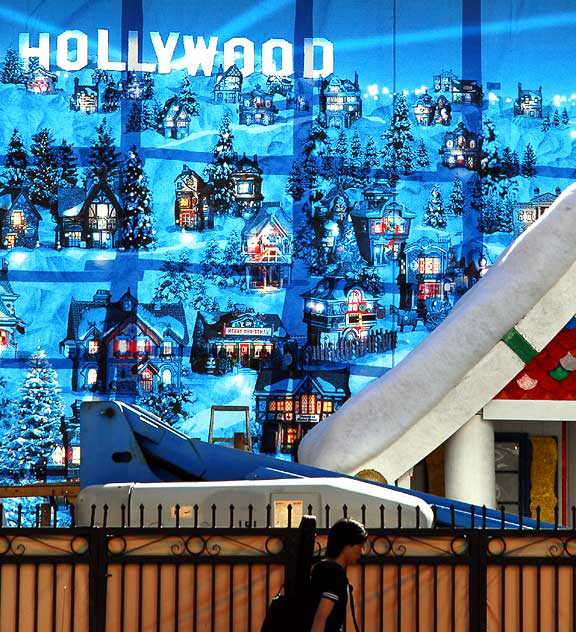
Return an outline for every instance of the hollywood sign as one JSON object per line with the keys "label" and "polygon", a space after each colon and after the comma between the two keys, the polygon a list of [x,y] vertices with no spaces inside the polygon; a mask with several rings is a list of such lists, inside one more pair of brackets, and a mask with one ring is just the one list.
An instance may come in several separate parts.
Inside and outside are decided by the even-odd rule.
{"label": "hollywood sign", "polygon": [[[186,68],[189,74],[195,76],[201,70],[206,77],[212,75],[219,42],[218,36],[210,36],[207,41],[203,36],[182,35],[178,32],[170,32],[165,40],[159,32],[148,32],[157,61],[140,61],[140,32],[128,30],[126,59],[111,59],[108,29],[98,29],[95,47],[98,68],[108,71],[138,71],[163,74],[167,74],[176,69]],[[80,71],[88,65],[89,52],[94,53],[94,43],[90,42],[87,34],[79,30],[67,30],[56,36],[56,66],[64,71]],[[323,38],[305,38],[303,48],[303,77],[311,79],[328,76],[334,70],[334,56],[333,43]],[[260,51],[261,73],[265,75],[291,76],[294,72],[294,55],[292,42],[278,38],[272,38],[263,43]],[[234,64],[238,65],[245,78],[255,72],[256,47],[253,41],[244,37],[234,37],[224,42],[222,48],[224,70]],[[21,58],[37,57],[41,66],[50,71],[50,58],[53,42],[50,33],[39,33],[33,46],[29,33],[19,33],[19,50]],[[183,56],[175,62],[174,55],[181,38]],[[320,67],[315,67],[316,60]]]}

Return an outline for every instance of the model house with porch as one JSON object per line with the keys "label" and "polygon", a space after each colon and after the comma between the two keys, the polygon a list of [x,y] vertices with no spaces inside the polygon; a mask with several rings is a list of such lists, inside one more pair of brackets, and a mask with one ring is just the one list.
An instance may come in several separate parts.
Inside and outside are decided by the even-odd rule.
{"label": "model house with porch", "polygon": [[34,248],[38,243],[38,228],[42,217],[35,205],[31,200],[26,189],[22,187],[7,187],[0,190],[0,249],[8,249],[17,247]]}
{"label": "model house with porch", "polygon": [[275,122],[278,111],[273,102],[273,95],[268,93],[257,84],[256,87],[251,91],[241,95],[239,107],[239,124],[248,126],[253,124],[265,126],[271,125]]}
{"label": "model house with porch", "polygon": [[[570,186],[529,230],[523,233],[458,303],[443,323],[403,361],[307,434],[300,446],[299,461],[352,474],[371,467],[391,482],[424,490],[423,471],[440,471],[440,485],[429,491],[442,491],[451,498],[489,507],[502,506],[509,511],[535,517],[537,505],[541,507],[540,519],[553,522],[557,510],[560,523],[571,522],[570,507],[576,504],[576,414],[575,401],[576,337],[576,258],[572,244],[576,238],[576,185]],[[354,433],[370,437],[371,441],[352,446],[346,438],[353,427]],[[401,393],[418,393],[418,398],[404,398]]]}
{"label": "model house with porch", "polygon": [[449,168],[465,168],[469,170],[478,170],[480,166],[480,141],[477,133],[467,129],[463,122],[459,122],[454,130],[445,133],[443,143],[439,152],[442,157],[442,164]]}
{"label": "model house with porch", "polygon": [[409,236],[411,223],[415,215],[407,210],[405,206],[397,201],[395,193],[386,188],[378,190],[374,188],[365,192],[364,200],[356,204],[350,213],[360,254],[370,265],[381,266],[398,259],[400,253]]}
{"label": "model house with porch", "polygon": [[237,204],[247,211],[253,212],[259,208],[263,200],[263,196],[261,191],[262,185],[262,170],[258,164],[258,158],[255,154],[251,160],[244,154],[236,162],[230,177],[233,183],[234,195]]}
{"label": "model house with porch", "polygon": [[362,117],[362,98],[358,80],[358,75],[356,72],[354,81],[347,79],[341,79],[333,75],[327,78],[322,80],[320,90],[320,105],[321,117],[327,127],[333,127],[341,129],[348,128],[357,120]]}
{"label": "model house with porch", "polygon": [[444,284],[450,249],[450,237],[441,237],[437,240],[433,240],[427,237],[423,237],[406,246],[403,250],[406,262],[406,287],[401,290],[408,296],[405,302],[416,308],[419,315],[424,317],[426,308],[426,302],[430,299],[444,300],[446,289]]}
{"label": "model house with porch", "polygon": [[16,357],[18,346],[16,335],[25,333],[25,324],[16,314],[15,307],[15,303],[19,296],[13,289],[8,278],[8,262],[3,257],[0,262],[0,357]]}
{"label": "model house with porch", "polygon": [[542,118],[543,113],[542,110],[543,105],[542,98],[542,87],[540,86],[538,90],[523,89],[520,81],[518,84],[518,96],[514,103],[514,116],[527,116],[535,118]]}
{"label": "model house with porch", "polygon": [[100,393],[129,400],[145,393],[156,392],[163,388],[180,389],[184,351],[189,341],[186,318],[183,303],[142,303],[128,290],[117,301],[113,301],[110,292],[106,290],[98,290],[91,301],[71,300],[68,316],[68,325],[66,337],[60,344],[61,352],[72,361],[72,390]]}
{"label": "model house with porch", "polygon": [[99,89],[98,84],[92,85],[80,85],[79,80],[76,76],[74,82],[74,91],[70,98],[70,109],[74,111],[80,111],[90,114],[98,111],[99,107]]}
{"label": "model house with porch", "polygon": [[304,301],[304,313],[303,320],[307,327],[307,339],[309,345],[316,346],[331,344],[336,345],[342,340],[355,340],[366,336],[377,324],[377,298],[358,284],[339,276],[326,276],[316,284],[313,288],[302,294]]}
{"label": "model house with porch", "polygon": [[261,207],[253,217],[246,222],[241,234],[247,287],[252,290],[267,291],[283,288],[290,283],[292,266],[293,248],[293,239],[292,222],[279,203],[271,202],[264,202]]}
{"label": "model house with porch", "polygon": [[547,192],[545,193],[540,193],[540,190],[536,188],[534,191],[534,196],[527,202],[517,202],[515,205],[515,210],[517,214],[517,220],[518,232],[522,232],[542,216],[553,203],[561,192],[557,187],[554,193]]}
{"label": "model house with porch", "polygon": [[174,208],[175,218],[175,223],[182,228],[188,230],[202,231],[206,228],[213,228],[213,214],[211,188],[197,173],[186,165],[183,165],[182,171],[175,179],[175,204]]}
{"label": "model house with porch", "polygon": [[267,314],[255,313],[253,309],[237,304],[233,311],[212,313],[198,312],[193,334],[193,345],[191,355],[191,364],[194,372],[224,374],[235,369],[247,369],[258,370],[266,366],[276,368],[279,363],[289,336],[278,314]]}
{"label": "model house with porch", "polygon": [[256,406],[256,422],[262,426],[261,452],[274,453],[294,454],[302,437],[313,427],[338,409],[350,396],[348,367],[329,370],[283,371],[264,369],[259,372],[254,391]]}
{"label": "model house with porch", "polygon": [[180,139],[189,135],[190,131],[190,124],[192,119],[192,115],[187,108],[185,103],[180,100],[178,96],[174,96],[167,101],[164,107],[165,113],[162,118],[163,132],[166,138]]}
{"label": "model house with porch", "polygon": [[243,77],[242,73],[235,63],[224,71],[221,64],[216,75],[215,84],[213,90],[213,98],[216,103],[239,103],[242,89]]}
{"label": "model house with porch", "polygon": [[120,232],[122,213],[122,207],[116,194],[103,177],[89,188],[87,194],[85,189],[77,187],[59,189],[56,213],[56,248],[62,248],[74,247],[107,249],[118,247],[121,242]]}
{"label": "model house with porch", "polygon": [[58,78],[56,74],[49,71],[40,65],[34,65],[26,71],[23,72],[23,81],[27,92],[31,92],[37,94],[54,94],[56,91],[56,85]]}

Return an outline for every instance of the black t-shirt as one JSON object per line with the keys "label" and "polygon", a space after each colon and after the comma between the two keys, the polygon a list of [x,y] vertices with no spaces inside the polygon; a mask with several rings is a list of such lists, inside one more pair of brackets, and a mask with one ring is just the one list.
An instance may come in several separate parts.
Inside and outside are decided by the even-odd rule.
{"label": "black t-shirt", "polygon": [[320,561],[313,567],[309,587],[309,621],[311,626],[320,601],[323,597],[334,601],[334,606],[326,622],[325,632],[339,632],[345,620],[348,597],[348,582],[345,569],[335,561],[325,559]]}

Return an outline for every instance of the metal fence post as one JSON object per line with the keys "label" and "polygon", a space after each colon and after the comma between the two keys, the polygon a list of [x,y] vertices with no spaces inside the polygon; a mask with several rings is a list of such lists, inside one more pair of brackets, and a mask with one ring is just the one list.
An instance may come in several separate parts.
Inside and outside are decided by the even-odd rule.
{"label": "metal fence post", "polygon": [[471,632],[486,632],[487,628],[487,554],[488,538],[485,530],[471,530],[468,532],[469,546],[470,571],[469,582],[469,608],[470,626],[469,628]]}
{"label": "metal fence post", "polygon": [[89,632],[105,632],[106,626],[107,570],[107,539],[106,530],[99,528],[94,528],[90,530],[89,538],[91,551],[91,560],[89,574]]}

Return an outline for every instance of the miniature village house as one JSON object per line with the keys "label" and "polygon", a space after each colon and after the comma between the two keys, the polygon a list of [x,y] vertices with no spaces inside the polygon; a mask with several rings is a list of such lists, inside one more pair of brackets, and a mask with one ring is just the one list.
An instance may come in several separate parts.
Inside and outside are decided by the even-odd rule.
{"label": "miniature village house", "polygon": [[522,232],[543,215],[556,199],[561,192],[559,188],[556,188],[555,193],[540,193],[540,189],[536,188],[534,190],[535,195],[527,202],[517,202],[515,206],[519,223],[518,232]]}
{"label": "miniature village house", "polygon": [[134,71],[127,71],[124,77],[120,82],[120,88],[122,92],[122,96],[126,99],[139,101],[144,100],[151,99],[153,95],[153,91],[154,81],[150,73],[141,73]]}
{"label": "miniature village house", "polygon": [[258,370],[264,364],[270,365],[275,357],[282,353],[289,337],[278,314],[258,314],[245,306],[236,305],[233,311],[222,313],[212,313],[198,312],[193,335],[193,347],[191,355],[191,364],[194,372],[223,374],[232,371],[235,367]]}
{"label": "miniature village house", "polygon": [[451,92],[452,88],[453,82],[457,80],[456,75],[451,71],[445,71],[443,70],[440,74],[433,77],[434,92]]}
{"label": "miniature village house", "polygon": [[187,230],[195,230],[200,231],[206,228],[213,228],[213,216],[211,202],[211,189],[196,172],[184,165],[182,171],[174,180],[176,189],[175,212],[175,224]]}
{"label": "miniature village house", "polygon": [[436,103],[433,97],[426,92],[418,97],[413,107],[413,111],[417,124],[423,126],[429,126],[433,124],[436,107]]}
{"label": "miniature village house", "polygon": [[442,71],[442,74],[433,76],[434,92],[442,92],[451,94],[452,103],[465,104],[481,105],[483,97],[482,88],[476,80],[464,79],[460,79],[451,71]]}
{"label": "miniature village house", "polygon": [[333,75],[329,78],[322,80],[320,91],[320,108],[323,120],[328,127],[342,128],[348,128],[357,120],[362,117],[362,102],[357,73],[355,73],[355,78],[353,82],[347,79],[341,79]]}
{"label": "miniature village house", "polygon": [[102,178],[92,185],[87,194],[81,187],[63,188],[59,189],[56,218],[56,248],[72,247],[105,249],[118,247],[121,239],[120,235],[122,208],[116,195],[108,183]]}
{"label": "miniature village house", "polygon": [[224,72],[221,64],[218,70],[215,83],[213,90],[213,98],[216,103],[239,103],[242,88],[243,76],[239,68],[234,63]]}
{"label": "miniature village house", "polygon": [[406,246],[404,250],[404,254],[406,261],[406,282],[408,290],[410,306],[415,306],[420,316],[425,316],[428,307],[427,302],[434,300],[442,301],[446,298],[444,282],[447,268],[450,246],[450,237],[442,238],[435,242],[425,236]]}
{"label": "miniature village house", "polygon": [[99,93],[98,84],[94,85],[80,85],[77,77],[74,78],[74,90],[72,95],[70,98],[70,109],[74,111],[81,111],[90,114],[98,111],[99,103]]}
{"label": "miniature village house", "polygon": [[542,100],[542,87],[540,86],[538,90],[523,89],[520,81],[518,84],[518,96],[514,103],[514,116],[527,116],[537,118],[542,118],[542,109],[543,105]]}
{"label": "miniature village house", "polygon": [[185,104],[176,95],[166,102],[165,107],[166,111],[162,120],[164,135],[167,138],[180,139],[186,137],[190,132],[190,125],[192,116]]}
{"label": "miniature village house", "polygon": [[254,124],[266,126],[274,123],[276,119],[277,109],[273,103],[273,95],[266,93],[258,84],[253,91],[242,94],[239,107],[239,124],[244,125],[250,125]]}
{"label": "miniature village house", "polygon": [[381,266],[397,259],[402,248],[409,236],[411,223],[415,215],[407,210],[405,206],[397,202],[395,192],[381,185],[370,188],[364,192],[364,200],[356,204],[350,213],[360,254],[370,265]]}
{"label": "miniature village house", "polygon": [[23,81],[27,91],[37,94],[54,94],[56,91],[56,84],[58,79],[57,75],[47,70],[43,67],[39,65],[36,65],[23,73]]}
{"label": "miniature village house", "polygon": [[291,97],[293,89],[293,81],[288,77],[273,75],[269,75],[266,82],[266,92],[271,95],[278,94],[287,98]]}
{"label": "miniature village house", "polygon": [[246,275],[246,281],[248,288],[262,291],[266,290],[279,289],[290,283],[292,264],[293,246],[292,223],[290,219],[279,204],[274,202],[264,202],[258,211],[246,224],[241,234]]}
{"label": "miniature village house", "polygon": [[439,152],[442,156],[442,164],[449,168],[457,168],[461,167],[471,170],[477,170],[480,165],[480,150],[478,137],[477,133],[468,130],[465,126],[463,122],[460,122],[453,131],[445,132],[443,145]]}
{"label": "miniature village house", "polygon": [[184,308],[181,302],[172,304],[160,303],[141,303],[128,291],[117,301],[111,301],[111,293],[106,290],[98,290],[91,301],[78,301],[73,298],[70,305],[66,338],[60,343],[61,352],[72,361],[72,390],[77,391],[87,391],[131,397],[163,389],[180,390],[184,350],[189,340]]}
{"label": "miniature village house", "polygon": [[349,369],[293,371],[283,371],[263,369],[259,373],[254,392],[256,403],[256,420],[262,427],[262,453],[277,453],[294,454],[301,439],[311,428],[334,412],[350,397],[349,378]]}
{"label": "miniature village house", "polygon": [[339,341],[349,339],[354,340],[367,336],[377,323],[377,310],[376,297],[357,284],[342,277],[336,276],[326,276],[311,289],[303,294],[304,302],[304,313],[303,320],[307,327],[307,340],[310,345],[315,346],[330,344],[337,345]]}
{"label": "miniature village house", "polygon": [[0,248],[5,249],[17,247],[34,248],[38,243],[38,227],[42,218],[35,205],[31,200],[25,188],[21,187],[10,187],[0,190]]}
{"label": "miniature village house", "polygon": [[257,208],[261,205],[263,198],[261,191],[262,183],[262,169],[259,167],[257,155],[250,159],[244,154],[236,163],[234,170],[229,176],[234,184],[234,195],[236,202],[245,209],[253,210]]}
{"label": "miniature village house", "polygon": [[19,296],[14,291],[8,279],[8,263],[3,257],[0,262],[1,267],[0,272],[0,357],[6,357],[10,355],[15,357],[18,349],[18,345],[16,341],[16,333],[25,333],[25,323],[16,315],[15,308],[15,303]]}
{"label": "miniature village house", "polygon": [[482,105],[483,94],[481,85],[478,84],[476,80],[460,79],[452,81],[452,88],[451,92],[452,96],[452,103],[478,105]]}

